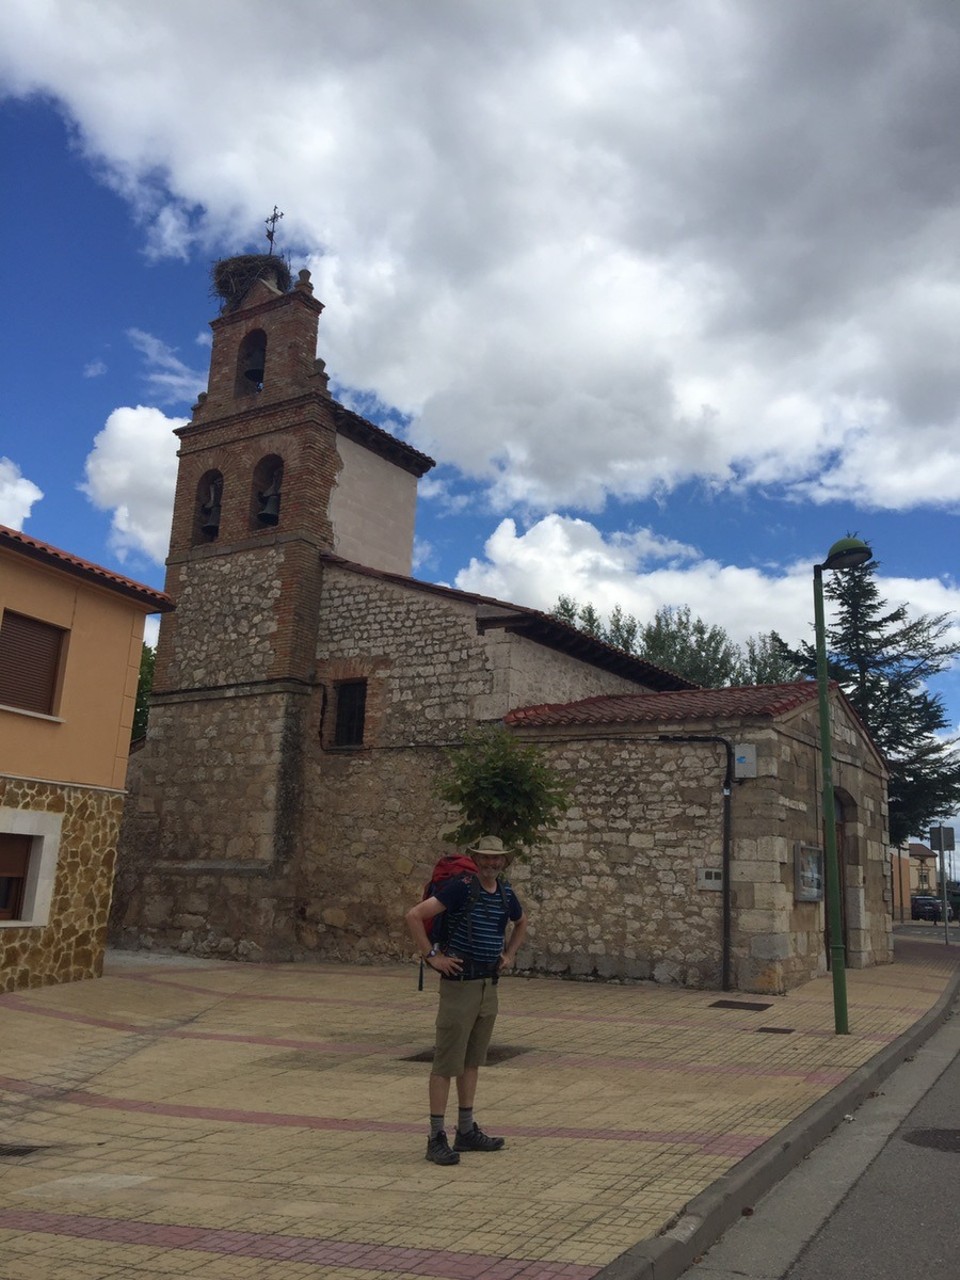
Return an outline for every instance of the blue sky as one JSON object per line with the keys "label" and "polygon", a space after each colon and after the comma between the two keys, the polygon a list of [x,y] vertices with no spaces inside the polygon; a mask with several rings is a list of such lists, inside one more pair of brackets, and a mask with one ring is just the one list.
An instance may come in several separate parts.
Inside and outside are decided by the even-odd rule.
{"label": "blue sky", "polygon": [[[531,0],[528,4],[278,0],[266,22],[259,4],[175,1],[149,10],[131,0],[10,0],[0,15],[0,137],[5,168],[5,385],[0,438],[0,521],[159,586],[180,423],[206,377],[210,262],[264,245],[263,221],[276,202],[285,213],[277,239],[294,267],[309,266],[325,309],[319,346],[339,396],[439,460],[422,488],[417,533],[418,575],[548,609],[562,592],[648,617],[659,604],[685,604],[739,640],[774,627],[792,641],[810,634],[810,565],[848,531],[867,537],[881,563],[881,588],[891,601],[958,618],[957,529],[960,506],[960,321],[958,81],[960,13],[945,3],[650,4]],[[960,674],[939,682],[954,726],[960,726]]]}

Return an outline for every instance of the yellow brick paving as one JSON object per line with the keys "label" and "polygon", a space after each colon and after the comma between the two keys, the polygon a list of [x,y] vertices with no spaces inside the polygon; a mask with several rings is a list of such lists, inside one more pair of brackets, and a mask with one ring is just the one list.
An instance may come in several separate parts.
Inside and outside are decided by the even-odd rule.
{"label": "yellow brick paving", "polygon": [[[414,967],[371,968],[229,965],[160,956],[114,955],[102,980],[0,996],[0,1277],[6,1280],[164,1280],[168,1277],[375,1280],[438,1276],[456,1280],[584,1280],[627,1248],[662,1229],[692,1198],[922,1017],[942,996],[960,953],[931,938],[899,941],[895,965],[848,973],[852,1036],[833,1037],[832,983],[821,978],[780,999],[735,994],[735,1000],[770,1004],[762,1011],[711,1008],[719,993],[516,978],[504,980],[495,1048],[506,1056],[483,1072],[476,1115],[485,1128],[508,1138],[501,1154],[464,1156],[458,1168],[440,1170],[424,1161],[427,1064],[409,1059],[430,1047],[436,992],[417,993]],[[250,1256],[259,1249],[301,1256]]]}

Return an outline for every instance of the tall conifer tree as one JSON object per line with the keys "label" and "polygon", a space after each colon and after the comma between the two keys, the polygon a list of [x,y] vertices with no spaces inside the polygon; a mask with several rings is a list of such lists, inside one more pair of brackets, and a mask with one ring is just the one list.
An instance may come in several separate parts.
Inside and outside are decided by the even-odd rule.
{"label": "tall conifer tree", "polygon": [[[872,559],[861,566],[825,576],[825,595],[835,606],[833,619],[827,627],[828,672],[846,694],[890,764],[890,839],[895,844],[924,833],[931,823],[951,813],[960,802],[960,744],[941,735],[948,723],[942,699],[928,690],[927,681],[947,667],[960,651],[960,645],[946,639],[951,623],[950,614],[930,615],[911,620],[905,607],[890,609],[881,596],[874,577],[879,563]],[[782,655],[794,663],[798,674],[816,676],[815,647],[805,643],[794,651],[779,640]]]}

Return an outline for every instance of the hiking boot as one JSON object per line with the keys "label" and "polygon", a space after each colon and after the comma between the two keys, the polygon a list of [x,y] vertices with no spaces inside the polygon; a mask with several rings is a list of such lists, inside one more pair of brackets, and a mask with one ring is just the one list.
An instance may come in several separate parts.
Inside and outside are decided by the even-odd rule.
{"label": "hiking boot", "polygon": [[459,1164],[460,1158],[458,1154],[450,1148],[445,1131],[440,1131],[436,1136],[428,1139],[425,1158],[429,1161],[442,1166],[449,1166]]}
{"label": "hiking boot", "polygon": [[454,1153],[461,1152],[491,1152],[501,1150],[505,1144],[505,1139],[501,1137],[491,1137],[484,1133],[474,1121],[472,1130],[465,1134],[457,1131],[454,1144]]}

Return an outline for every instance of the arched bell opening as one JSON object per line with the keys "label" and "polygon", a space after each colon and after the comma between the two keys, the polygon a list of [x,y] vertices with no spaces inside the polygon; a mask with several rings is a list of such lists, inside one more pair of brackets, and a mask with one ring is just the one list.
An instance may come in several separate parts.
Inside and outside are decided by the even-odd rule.
{"label": "arched bell opening", "polygon": [[215,541],[219,535],[223,495],[223,474],[218,470],[209,470],[201,477],[197,487],[194,514],[194,524],[192,541],[194,545]]}
{"label": "arched bell opening", "polygon": [[237,371],[235,391],[237,396],[245,396],[258,393],[263,387],[265,375],[267,340],[265,332],[260,328],[247,333],[241,342],[238,351]]}
{"label": "arched bell opening", "polygon": [[256,466],[253,476],[250,522],[252,528],[267,528],[276,526],[279,522],[281,505],[284,467],[282,459],[277,455],[266,455]]}

